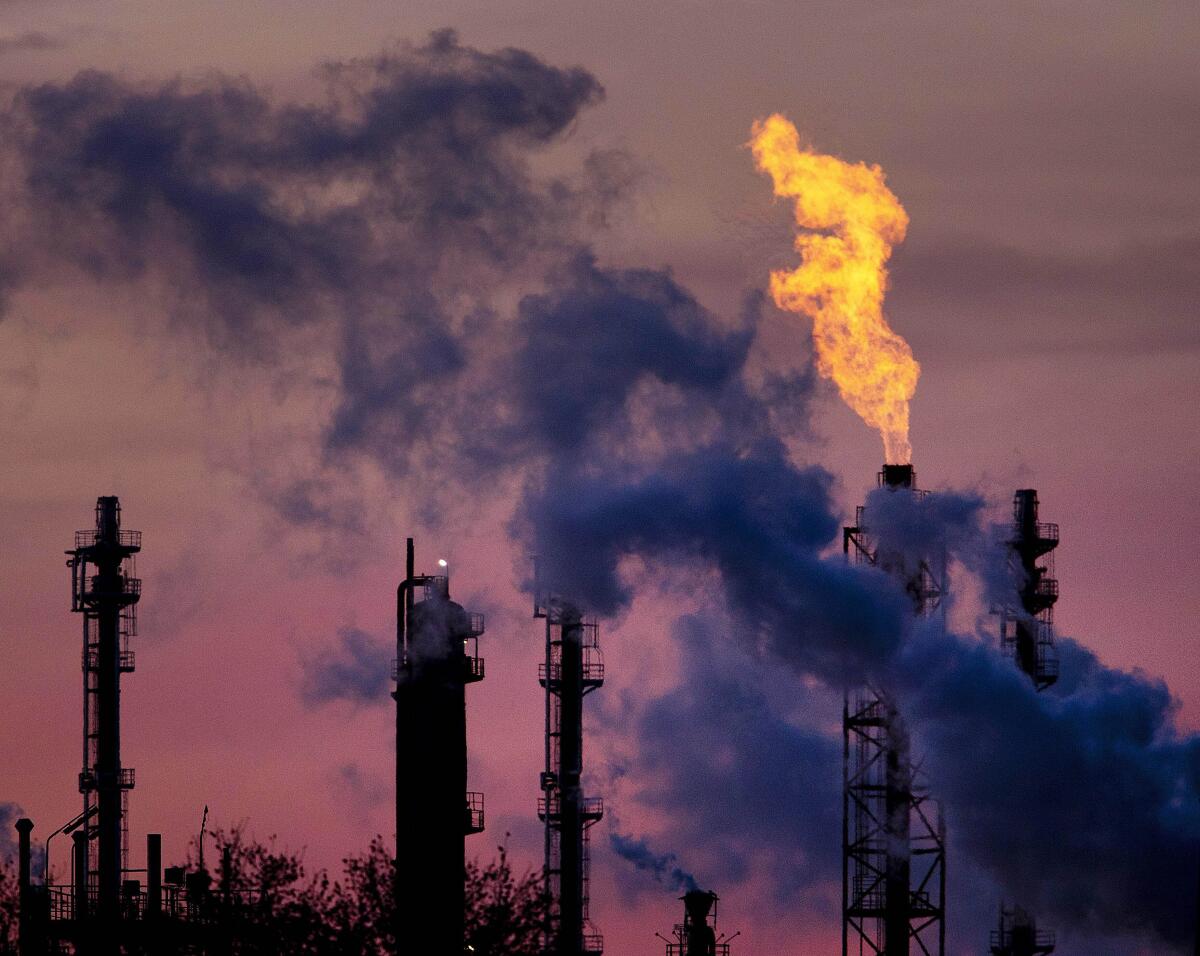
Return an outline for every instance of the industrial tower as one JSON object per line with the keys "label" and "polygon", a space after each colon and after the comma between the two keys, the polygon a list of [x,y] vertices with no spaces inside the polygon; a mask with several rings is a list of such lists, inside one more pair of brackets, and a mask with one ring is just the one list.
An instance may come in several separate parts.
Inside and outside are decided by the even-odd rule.
{"label": "industrial tower", "polygon": [[546,952],[555,956],[577,956],[603,953],[603,938],[589,923],[589,830],[603,815],[602,799],[582,795],[583,697],[603,685],[604,667],[598,643],[598,623],[586,619],[573,604],[553,598],[538,597],[535,602],[534,618],[545,619],[545,661],[539,665],[539,682],[545,691],[545,769],[539,781],[543,792],[538,801],[538,814],[545,826],[545,879],[550,905],[546,935]]}
{"label": "industrial tower", "polygon": [[739,934],[728,937],[718,934],[716,928],[716,903],[719,897],[714,893],[697,889],[689,890],[682,898],[684,905],[684,922],[675,925],[669,938],[656,934],[667,943],[665,956],[730,956],[730,940]]}
{"label": "industrial tower", "polygon": [[[1007,601],[1000,610],[1001,649],[1012,656],[1020,670],[1026,674],[1039,692],[1053,685],[1059,679],[1059,662],[1054,642],[1053,609],[1058,599],[1058,582],[1054,574],[1054,551],[1059,543],[1059,525],[1039,521],[1036,489],[1017,489],[1013,501],[1013,519],[1006,540],[1010,577],[1015,587],[1016,601]],[[1054,934],[1038,931],[1029,913],[1017,906],[1007,908],[1001,903],[999,929],[991,932],[991,953],[995,956],[1040,956],[1054,951]]]}
{"label": "industrial tower", "polygon": [[991,956],[1047,956],[1055,951],[1055,935],[1051,932],[1037,929],[1036,922],[1020,907],[1007,907],[1002,904],[1000,908],[999,929],[991,931],[990,950]]}
{"label": "industrial tower", "polygon": [[483,794],[467,791],[467,761],[465,687],[484,678],[484,660],[478,656],[477,638],[485,632],[483,615],[468,612],[451,600],[444,560],[441,575],[415,575],[413,539],[407,539],[406,574],[397,591],[397,657],[394,666],[396,713],[396,834],[395,936],[398,953],[462,954],[464,945],[465,875],[465,836],[484,830]]}
{"label": "industrial tower", "polygon": [[89,913],[79,912],[81,918],[95,917],[113,933],[121,913],[122,881],[128,854],[128,793],[134,786],[134,770],[122,766],[120,748],[120,678],[134,670],[134,655],[128,644],[136,632],[136,608],[142,585],[135,572],[134,557],[141,548],[141,532],[122,530],[119,498],[110,496],[97,498],[94,529],[77,531],[68,564],[72,575],[72,611],[83,615],[83,768],[79,776],[79,788],[83,796],[83,836],[77,843],[76,855],[84,873],[76,873],[77,882],[85,875]]}
{"label": "industrial tower", "polygon": [[[940,809],[921,784],[913,766],[908,732],[892,696],[883,688],[867,688],[844,703],[843,880],[842,956],[873,954],[908,956],[910,952],[941,955],[945,948],[945,832]],[[930,616],[940,610],[946,561],[942,554],[913,557],[880,548],[870,537],[865,507],[858,507],[855,526],[843,529],[844,552],[856,561],[876,566],[903,580],[917,616]],[[890,493],[926,496],[916,488],[912,465],[884,465],[877,482]]]}
{"label": "industrial tower", "polygon": [[1035,489],[1020,489],[1015,492],[1013,504],[1013,522],[1007,543],[1012,577],[1016,581],[1019,606],[1006,605],[1001,612],[1001,647],[1013,656],[1019,668],[1027,674],[1039,691],[1053,685],[1059,677],[1059,663],[1053,637],[1053,609],[1058,597],[1058,582],[1054,575],[1053,553],[1059,542],[1058,524],[1039,522],[1037,493]]}

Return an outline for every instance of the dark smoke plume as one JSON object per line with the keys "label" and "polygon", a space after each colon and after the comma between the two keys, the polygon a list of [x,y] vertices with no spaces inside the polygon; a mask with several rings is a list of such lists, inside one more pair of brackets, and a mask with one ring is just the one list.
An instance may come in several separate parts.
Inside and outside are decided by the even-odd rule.
{"label": "dark smoke plume", "polygon": [[[635,743],[632,753],[618,758],[620,777],[629,797],[667,821],[651,842],[687,848],[688,857],[709,885],[729,886],[766,875],[778,899],[792,906],[800,894],[811,900],[815,886],[830,881],[839,864],[841,746],[825,729],[840,705],[836,695],[813,690],[802,701],[806,713],[820,715],[814,726],[797,714],[796,688],[791,673],[765,663],[729,640],[716,613],[681,618],[673,627],[681,664],[678,682],[663,695],[641,703],[620,702],[621,727]],[[604,725],[612,725],[619,715],[605,714]]]}
{"label": "dark smoke plume", "polygon": [[[600,85],[587,71],[552,67],[522,50],[483,52],[460,45],[452,32],[442,31],[421,46],[399,44],[378,56],[325,65],[326,98],[314,104],[277,103],[246,80],[219,77],[202,82],[136,83],[90,70],[67,82],[21,88],[0,115],[6,218],[0,233],[0,301],[27,287],[74,278],[171,290],[167,304],[178,328],[200,332],[213,346],[242,361],[268,361],[315,342],[336,356],[336,407],[326,429],[327,449],[337,456],[365,451],[396,473],[408,468],[415,454],[457,442],[455,426],[487,389],[468,395],[460,379],[496,320],[492,298],[507,286],[536,287],[547,264],[575,254],[577,231],[622,191],[629,173],[620,153],[594,153],[575,172],[535,177],[529,159],[566,138],[580,111],[603,98]],[[307,499],[320,483],[307,477],[298,512],[320,521],[330,510]]]}
{"label": "dark smoke plume", "polygon": [[[874,660],[874,672],[900,692],[932,790],[945,803],[953,850],[990,875],[1000,895],[1020,899],[1062,929],[1101,938],[1147,935],[1177,947],[1191,938],[1200,824],[1200,740],[1175,729],[1173,703],[1163,682],[1106,667],[1073,641],[1063,641],[1065,681],[1042,695],[990,639],[954,634],[933,621],[896,629],[903,641],[877,645],[852,625],[839,632],[845,646]],[[791,665],[798,677],[830,674],[812,645],[825,641],[833,621],[858,619],[851,601],[877,602],[871,591],[846,592],[826,591],[826,603],[811,606],[797,598],[842,560],[818,557],[820,540],[805,563],[789,565],[798,577],[773,579],[751,605],[742,596],[746,572],[755,565],[734,566],[713,558],[733,621],[758,636],[747,644]],[[906,496],[891,496],[889,524],[942,543],[966,566],[980,567],[992,550],[992,538],[978,523],[978,496],[944,493],[942,505],[930,508]],[[647,517],[640,484],[621,490],[605,489],[607,507],[589,509],[581,527],[598,548],[589,555],[612,575],[625,551],[663,557],[665,549],[619,531]],[[718,793],[725,785],[767,795],[780,791],[775,765],[739,762],[737,783],[714,772],[707,782]],[[688,729],[676,722],[669,739],[647,734],[636,764],[640,771],[673,763]],[[710,818],[712,832],[732,841],[749,826],[764,847],[777,837],[770,814]],[[704,748],[748,753],[746,735],[706,713]],[[697,692],[688,690],[692,672],[679,688],[647,707],[647,713],[687,713],[680,704],[715,687],[711,674]],[[648,804],[684,816],[692,809],[692,783],[658,792]],[[722,526],[728,541],[760,541],[762,521]],[[827,791],[805,805],[830,822],[838,815],[835,792]],[[677,532],[693,535],[698,522],[681,519],[678,510],[649,508]],[[706,483],[702,474],[692,467],[686,486],[661,500],[678,500]],[[776,725],[783,715],[776,704],[754,722],[756,728]],[[812,632],[808,625],[813,613],[833,619]],[[712,699],[737,701],[739,696],[723,686]],[[825,758],[834,760],[835,740],[826,740]],[[793,752],[792,762],[803,767],[807,755]],[[652,535],[655,541],[672,539],[671,531]]]}
{"label": "dark smoke plume", "polygon": [[610,834],[610,846],[616,854],[633,864],[638,870],[649,873],[655,881],[667,886],[671,889],[686,892],[697,890],[698,886],[694,877],[680,867],[674,854],[656,854],[652,851],[644,838],[634,838],[615,831]]}
{"label": "dark smoke plume", "polygon": [[303,678],[301,686],[302,697],[308,704],[319,704],[340,700],[369,704],[386,700],[389,683],[388,678],[391,660],[395,653],[394,648],[378,641],[371,635],[356,628],[347,627],[339,629],[337,649],[325,649],[302,661]]}

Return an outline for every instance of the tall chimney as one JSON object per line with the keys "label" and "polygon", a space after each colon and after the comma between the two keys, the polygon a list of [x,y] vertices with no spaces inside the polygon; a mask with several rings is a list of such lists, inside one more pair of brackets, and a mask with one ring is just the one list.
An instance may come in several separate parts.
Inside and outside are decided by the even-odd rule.
{"label": "tall chimney", "polygon": [[34,826],[33,821],[27,818],[19,818],[14,825],[18,833],[18,897],[19,907],[18,922],[19,944],[21,956],[31,956],[35,951],[35,915],[33,911],[33,896],[31,882],[31,832]]}
{"label": "tall chimney", "polygon": [[915,483],[915,472],[912,464],[888,464],[884,463],[880,476],[880,485],[892,488],[913,488]]}
{"label": "tall chimney", "polygon": [[162,907],[162,874],[161,851],[161,834],[149,833],[147,837],[147,875],[148,879],[147,902],[147,918],[154,919],[160,915]]}
{"label": "tall chimney", "polygon": [[683,898],[685,906],[685,920],[684,924],[685,948],[684,956],[713,956],[716,948],[715,930],[708,923],[709,913],[718,898],[715,893],[696,889],[686,893]]}

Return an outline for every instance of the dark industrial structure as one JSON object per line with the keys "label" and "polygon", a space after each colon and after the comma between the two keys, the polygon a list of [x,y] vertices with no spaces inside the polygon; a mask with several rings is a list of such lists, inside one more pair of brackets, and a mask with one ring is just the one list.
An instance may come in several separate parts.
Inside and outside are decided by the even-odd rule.
{"label": "dark industrial structure", "polygon": [[18,820],[19,950],[22,956],[117,956],[124,953],[173,954],[229,953],[257,903],[256,893],[234,889],[228,848],[223,856],[219,879],[215,885],[206,869],[162,868],[161,835],[147,834],[146,887],[137,879],[123,879],[117,916],[102,922],[98,915],[96,893],[88,886],[86,868],[88,834],[81,828],[73,831],[72,880],[68,887],[32,882],[30,834],[33,828],[32,820]]}
{"label": "dark industrial structure", "polygon": [[545,661],[539,665],[539,681],[545,692],[545,768],[540,780],[542,794],[538,800],[538,814],[545,827],[545,876],[550,905],[546,935],[546,952],[555,956],[576,956],[603,953],[603,939],[589,921],[589,830],[603,815],[603,799],[582,794],[583,698],[604,683],[604,666],[598,643],[598,626],[570,602],[541,596],[535,599],[535,617],[545,621]]}
{"label": "dark industrial structure", "polygon": [[[96,502],[94,528],[77,532],[69,558],[73,611],[82,617],[83,739],[82,811],[48,836],[41,884],[33,874],[32,820],[18,819],[19,934],[22,955],[229,952],[261,897],[236,889],[228,848],[215,882],[204,866],[202,827],[198,868],[162,867],[161,836],[148,833],[144,871],[129,867],[128,796],[135,778],[121,758],[121,677],[134,671],[133,637],[141,588],[133,560],[141,549],[141,532],[122,530],[120,501],[111,495]],[[451,600],[445,561],[438,574],[416,574],[412,538],[407,540],[405,577],[397,589],[397,657],[393,664],[396,710],[396,809],[395,940],[417,940],[420,953],[458,955],[465,945],[465,838],[484,829],[483,797],[467,789],[466,686],[484,679],[484,662],[477,650],[485,619]],[[842,956],[945,956],[946,840],[941,811],[914,766],[910,735],[895,698],[886,687],[868,686],[844,698]],[[549,906],[543,937],[544,956],[602,954],[604,941],[589,919],[589,830],[604,816],[602,799],[583,795],[583,700],[605,682],[596,622],[569,601],[538,590],[533,615],[545,622],[545,658],[538,671],[545,702],[545,762],[537,813],[545,828],[545,885]],[[1037,491],[1022,488],[1015,492],[1012,523],[1005,536],[1014,596],[999,608],[1001,644],[1040,692],[1059,677],[1052,622],[1059,587],[1052,568],[1059,526],[1039,521]],[[846,558],[880,569],[902,583],[918,618],[940,614],[946,586],[946,556],[935,548],[889,539],[880,516],[873,535],[870,505],[861,507],[842,537]],[[729,956],[732,937],[717,934],[716,894],[693,888],[683,895],[684,919],[665,937],[666,956]],[[990,932],[991,956],[1047,956],[1055,951],[1055,934],[1040,930],[1022,907],[1001,905],[998,928]],[[901,503],[887,495],[909,495],[918,509],[928,493],[917,489],[912,465],[883,465],[877,501]],[[71,838],[69,883],[54,886],[49,865],[50,842],[58,835]]]}
{"label": "dark industrial structure", "polygon": [[134,788],[134,769],[121,766],[120,683],[122,675],[134,671],[134,654],[128,644],[136,632],[136,610],[142,586],[136,575],[133,558],[141,549],[141,532],[121,529],[121,509],[117,496],[97,499],[94,528],[76,532],[73,551],[69,551],[72,580],[72,611],[82,615],[83,727],[83,767],[78,780],[83,799],[83,838],[77,844],[82,873],[77,872],[75,880],[85,880],[89,894],[95,897],[95,917],[102,925],[115,923],[120,917],[123,872],[128,869],[128,792]]}
{"label": "dark industrial structure", "polygon": [[1019,907],[1007,907],[1001,904],[998,929],[991,932],[989,953],[993,956],[1047,956],[1055,951],[1055,935],[1051,932],[1037,929],[1035,920]]}
{"label": "dark industrial structure", "polygon": [[[124,952],[211,952],[228,950],[224,936],[245,901],[232,892],[228,862],[222,867],[220,895],[209,890],[212,882],[202,863],[198,871],[162,867],[160,834],[148,834],[145,870],[129,868],[128,792],[133,788],[133,772],[121,759],[120,678],[134,669],[134,655],[128,644],[136,632],[136,610],[142,588],[134,568],[134,556],[141,550],[141,533],[121,529],[121,505],[114,495],[97,499],[94,528],[77,532],[68,563],[72,581],[72,611],[82,615],[83,729],[83,767],[79,780],[83,811],[46,836],[43,881],[36,883],[32,870],[31,819],[18,820],[19,937],[22,956],[68,953],[102,956]],[[70,836],[70,882],[65,886],[53,884],[49,858],[55,836]]]}
{"label": "dark industrial structure", "polygon": [[730,941],[739,934],[727,937],[717,933],[716,904],[719,898],[715,893],[693,888],[681,898],[684,903],[684,921],[674,926],[670,938],[657,934],[667,944],[665,956],[730,956]]}
{"label": "dark industrial structure", "polygon": [[1018,489],[1014,496],[1011,532],[1006,542],[1009,550],[1012,576],[1015,582],[1019,605],[1007,605],[1001,611],[1001,644],[1040,691],[1056,683],[1059,675],[1059,663],[1054,644],[1053,627],[1053,608],[1058,599],[1058,583],[1053,570],[1053,553],[1059,542],[1059,525],[1039,521],[1037,492],[1033,489]]}
{"label": "dark industrial structure", "polygon": [[[843,868],[842,956],[853,953],[907,956],[910,952],[941,955],[945,949],[945,831],[939,806],[920,783],[912,761],[910,739],[902,716],[886,688],[864,688],[852,702],[848,693],[844,707]],[[931,616],[940,610],[945,576],[944,554],[905,554],[901,548],[882,546],[871,538],[867,508],[858,507],[855,526],[844,528],[843,540],[846,557],[881,568],[904,582],[917,616]],[[910,494],[921,500],[926,494],[916,488],[912,465],[885,465],[878,477],[879,486],[894,494]]]}
{"label": "dark industrial structure", "polygon": [[[1039,521],[1039,503],[1036,489],[1017,489],[1013,499],[1013,517],[1005,542],[1008,553],[1009,573],[1015,600],[1006,601],[1000,609],[1000,638],[1002,650],[1011,655],[1039,692],[1053,685],[1059,679],[1059,662],[1054,642],[1053,609],[1059,594],[1058,582],[1054,574],[1054,551],[1059,543],[1059,525]],[[1055,951],[1054,934],[1038,930],[1033,920],[1023,908],[1001,904],[999,928],[991,933],[991,953],[995,956],[1041,956]]]}
{"label": "dark industrial structure", "polygon": [[422,953],[461,954],[464,945],[465,837],[484,830],[483,797],[467,790],[467,761],[465,687],[484,678],[484,660],[478,656],[477,639],[484,631],[484,619],[451,600],[444,560],[439,575],[415,575],[413,540],[407,540],[406,575],[397,590],[397,658],[394,669],[396,712],[396,824],[397,842],[395,939],[420,939]]}

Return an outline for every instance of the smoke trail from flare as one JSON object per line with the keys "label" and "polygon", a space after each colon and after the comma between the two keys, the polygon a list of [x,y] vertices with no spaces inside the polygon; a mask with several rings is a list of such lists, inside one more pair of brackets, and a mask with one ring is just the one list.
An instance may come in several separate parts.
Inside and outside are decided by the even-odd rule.
{"label": "smoke trail from flare", "polygon": [[796,126],[779,114],[754,123],[750,145],[758,169],[772,176],[775,196],[794,198],[796,223],[802,230],[794,241],[803,261],[797,269],[772,271],[769,284],[776,306],[811,316],[819,374],[834,381],[843,399],[868,424],[881,431],[887,463],[910,463],[909,406],[921,370],[908,344],[888,326],[882,308],[887,281],[886,263],[893,246],[904,239],[909,218],[897,198],[885,185],[883,171],[878,165],[852,164],[801,146]]}

